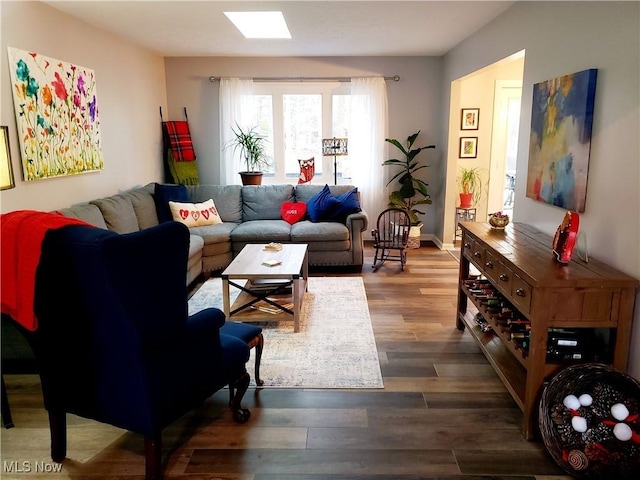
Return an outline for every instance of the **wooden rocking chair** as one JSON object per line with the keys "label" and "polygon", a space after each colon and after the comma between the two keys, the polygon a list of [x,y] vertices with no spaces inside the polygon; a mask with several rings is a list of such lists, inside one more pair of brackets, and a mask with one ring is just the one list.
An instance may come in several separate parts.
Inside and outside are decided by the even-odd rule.
{"label": "wooden rocking chair", "polygon": [[372,230],[375,252],[374,256],[373,269],[377,269],[384,261],[388,260],[401,262],[401,268],[403,272],[406,264],[406,252],[410,227],[411,225],[408,213],[404,209],[390,208],[380,213],[377,220],[376,228]]}

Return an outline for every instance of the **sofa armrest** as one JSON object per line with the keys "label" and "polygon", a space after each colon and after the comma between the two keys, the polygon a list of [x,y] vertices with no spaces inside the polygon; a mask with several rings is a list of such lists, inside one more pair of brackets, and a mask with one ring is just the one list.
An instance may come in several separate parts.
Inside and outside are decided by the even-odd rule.
{"label": "sofa armrest", "polygon": [[347,216],[345,224],[349,230],[352,241],[352,264],[358,268],[361,268],[364,262],[364,243],[363,232],[368,229],[368,215],[363,211],[354,213]]}
{"label": "sofa armrest", "polygon": [[345,222],[348,229],[353,232],[357,231],[362,232],[368,229],[368,215],[363,211],[362,211],[348,215]]}

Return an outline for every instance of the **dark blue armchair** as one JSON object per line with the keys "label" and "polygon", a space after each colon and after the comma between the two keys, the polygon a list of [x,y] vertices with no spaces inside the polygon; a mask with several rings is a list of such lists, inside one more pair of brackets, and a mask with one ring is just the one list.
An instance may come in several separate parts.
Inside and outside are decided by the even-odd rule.
{"label": "dark blue armchair", "polygon": [[36,277],[35,311],[40,325],[34,339],[34,350],[38,358],[45,406],[48,411],[51,430],[51,449],[53,461],[62,461],[66,454],[66,416],[67,412],[142,434],[145,439],[146,479],[162,479],[161,434],[163,428],[228,384],[231,392],[230,404],[235,421],[246,422],[250,413],[239,404],[250,382],[245,363],[249,360],[249,349],[243,340],[219,333],[225,318],[219,309],[208,309],[187,317],[187,292],[184,282],[188,253],[189,234],[185,226],[174,221],[130,234],[120,235],[101,229],[82,226],[69,226],[48,232],[45,237]]}

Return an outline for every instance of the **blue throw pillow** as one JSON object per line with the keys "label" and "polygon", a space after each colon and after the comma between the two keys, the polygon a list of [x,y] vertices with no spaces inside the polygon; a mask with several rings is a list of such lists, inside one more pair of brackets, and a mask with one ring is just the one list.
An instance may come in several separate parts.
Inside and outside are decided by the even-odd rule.
{"label": "blue throw pillow", "polygon": [[335,208],[329,219],[331,221],[345,223],[347,216],[353,213],[361,212],[361,208],[358,197],[357,188],[354,188],[337,197],[335,197],[338,203]]}
{"label": "blue throw pillow", "polygon": [[325,221],[332,216],[334,211],[338,205],[338,200],[331,193],[328,185],[325,185],[323,189],[311,198],[307,203],[307,214],[310,221],[315,223]]}
{"label": "blue throw pillow", "polygon": [[163,223],[174,220],[169,206],[169,201],[185,203],[190,201],[186,187],[185,185],[162,184],[155,184],[154,200],[159,223]]}

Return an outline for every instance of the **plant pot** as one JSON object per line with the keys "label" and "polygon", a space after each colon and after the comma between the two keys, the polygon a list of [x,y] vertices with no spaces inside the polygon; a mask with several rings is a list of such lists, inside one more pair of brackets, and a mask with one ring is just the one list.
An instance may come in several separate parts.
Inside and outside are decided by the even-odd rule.
{"label": "plant pot", "polygon": [[421,228],[423,227],[423,223],[419,223],[419,224],[411,226],[409,232],[407,246],[407,248],[411,249],[415,249],[420,248],[420,244]]}
{"label": "plant pot", "polygon": [[263,173],[261,172],[239,172],[242,180],[242,185],[261,185]]}
{"label": "plant pot", "polygon": [[460,198],[460,208],[471,208],[472,206],[473,194],[471,193],[467,194],[461,193],[459,194]]}

